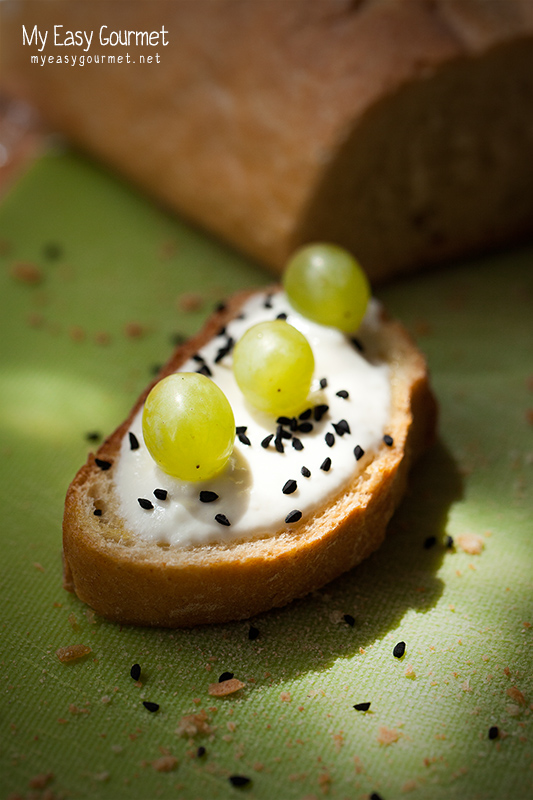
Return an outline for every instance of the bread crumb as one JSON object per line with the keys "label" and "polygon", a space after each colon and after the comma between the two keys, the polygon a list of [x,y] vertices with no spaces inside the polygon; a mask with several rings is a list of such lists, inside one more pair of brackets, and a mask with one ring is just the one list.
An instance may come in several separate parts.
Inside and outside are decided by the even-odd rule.
{"label": "bread crumb", "polygon": [[412,679],[416,679],[416,674],[413,668],[412,664],[408,664],[405,670],[405,677]]}
{"label": "bread crumb", "polygon": [[457,537],[456,541],[460,548],[466,553],[472,555],[480,555],[484,547],[484,542],[480,535],[473,534],[464,534]]}
{"label": "bread crumb", "polygon": [[197,714],[184,715],[181,719],[176,730],[176,734],[180,736],[186,736],[193,737],[199,734],[208,734],[212,732],[212,728],[209,724],[209,720],[205,711],[202,711]]}
{"label": "bread crumb", "polygon": [[33,567],[39,571],[44,573],[45,572],[45,568],[38,562],[34,562],[33,565]]}
{"label": "bread crumb", "polygon": [[86,709],[81,709],[77,706],[73,704],[69,704],[69,712],[73,715],[83,714],[87,714],[89,713],[89,709],[85,708]]}
{"label": "bread crumb", "polygon": [[43,270],[36,264],[29,262],[17,262],[12,265],[10,272],[11,277],[16,281],[30,285],[35,285],[40,284],[44,278]]}
{"label": "bread crumb", "polygon": [[400,737],[401,733],[395,729],[392,729],[385,726],[381,726],[378,731],[377,740],[381,745],[387,746],[397,741]]}
{"label": "bread crumb", "polygon": [[401,791],[405,793],[412,791],[418,788],[418,784],[416,780],[412,779],[407,781],[406,781],[401,788]]}
{"label": "bread crumb", "polygon": [[282,702],[286,702],[288,703],[292,702],[292,698],[290,693],[285,691],[280,693],[280,699]]}
{"label": "bread crumb", "polygon": [[140,323],[136,322],[130,322],[125,325],[124,332],[127,337],[136,339],[140,338],[146,334],[147,330],[145,326]]}
{"label": "bread crumb", "polygon": [[216,697],[226,696],[234,693],[245,687],[245,684],[236,678],[232,678],[227,680],[210,684],[208,690],[209,695]]}
{"label": "bread crumb", "polygon": [[71,612],[68,617],[68,621],[70,625],[73,630],[77,630],[79,628],[78,621],[76,615],[72,612]]}
{"label": "bread crumb", "polygon": [[262,772],[264,769],[264,764],[261,762],[255,762],[252,767],[255,770],[253,771]]}
{"label": "bread crumb", "polygon": [[30,788],[35,789],[41,790],[45,789],[48,784],[54,779],[54,773],[51,772],[47,773],[41,773],[37,775],[30,779],[29,784]]}
{"label": "bread crumb", "polygon": [[86,337],[86,332],[81,326],[75,325],[70,327],[68,332],[69,336],[72,341],[79,342],[84,341]]}
{"label": "bread crumb", "polygon": [[176,768],[178,763],[178,759],[174,756],[170,755],[166,755],[152,761],[151,764],[154,769],[159,772],[168,772],[172,771]]}
{"label": "bread crumb", "polygon": [[197,292],[184,292],[178,297],[177,301],[178,309],[184,312],[193,312],[201,310],[204,304],[205,300],[201,293]]}
{"label": "bread crumb", "polygon": [[73,645],[59,648],[56,652],[58,659],[63,663],[64,663],[79,659],[92,652],[90,647],[82,644]]}
{"label": "bread crumb", "polygon": [[506,694],[513,700],[520,705],[526,705],[526,700],[524,695],[516,686],[512,686],[506,690]]}

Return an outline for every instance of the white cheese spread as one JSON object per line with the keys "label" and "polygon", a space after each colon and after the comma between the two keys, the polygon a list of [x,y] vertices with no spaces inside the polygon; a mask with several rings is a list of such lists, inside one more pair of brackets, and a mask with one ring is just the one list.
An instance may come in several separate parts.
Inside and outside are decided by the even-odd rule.
{"label": "white cheese spread", "polygon": [[[184,548],[213,543],[227,543],[272,535],[295,524],[286,519],[306,519],[351,481],[359,468],[357,454],[375,452],[382,444],[390,414],[391,395],[388,365],[371,363],[346,335],[339,330],[314,323],[293,310],[283,291],[272,295],[256,294],[244,304],[241,315],[228,323],[224,331],[201,348],[197,358],[185,362],[179,371],[196,372],[203,363],[208,366],[212,378],[224,392],[233,409],[237,430],[245,432],[236,437],[234,451],[227,466],[221,474],[205,482],[187,482],[167,475],[154,462],[144,444],[142,432],[142,410],[135,416],[130,429],[140,446],[132,450],[130,436],[124,437],[114,471],[120,513],[128,529],[144,541]],[[315,360],[315,374],[309,398],[309,408],[328,406],[322,417],[315,412],[293,422],[283,425],[284,438],[280,437],[277,419],[252,408],[242,395],[233,376],[231,350],[215,364],[215,358],[230,336],[236,342],[249,327],[259,322],[276,319],[279,314],[286,314],[288,322],[304,334],[312,347]],[[360,329],[370,331],[379,324],[379,304],[372,299]],[[212,502],[200,502],[200,492],[212,492],[219,496]],[[150,501],[144,509],[138,499]],[[274,433],[267,445],[266,438]]]}

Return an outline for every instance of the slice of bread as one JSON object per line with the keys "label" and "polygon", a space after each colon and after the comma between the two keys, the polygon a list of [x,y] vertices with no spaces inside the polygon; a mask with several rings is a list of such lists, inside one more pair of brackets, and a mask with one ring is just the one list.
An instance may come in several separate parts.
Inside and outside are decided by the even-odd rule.
{"label": "slice of bread", "polygon": [[[183,547],[147,542],[128,529],[120,514],[114,476],[122,442],[151,387],[142,394],[127,420],[88,459],[71,484],[66,497],[63,531],[64,585],[103,616],[121,623],[174,627],[243,619],[285,604],[320,587],[360,562],[382,543],[388,523],[405,490],[409,467],[435,437],[436,405],[429,386],[426,363],[403,327],[381,313],[380,325],[359,333],[370,358],[388,363],[391,392],[391,411],[386,432],[393,439],[360,461],[347,485],[319,509],[304,516],[297,524],[249,541]],[[199,334],[177,349],[157,380],[177,370],[236,316],[252,294],[248,292],[235,295],[224,308],[215,312]]]}

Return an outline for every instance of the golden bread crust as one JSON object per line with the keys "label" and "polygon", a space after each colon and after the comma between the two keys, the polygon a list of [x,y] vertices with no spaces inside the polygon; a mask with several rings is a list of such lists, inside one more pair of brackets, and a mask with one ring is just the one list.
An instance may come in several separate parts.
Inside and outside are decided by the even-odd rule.
{"label": "golden bread crust", "polygon": [[[117,513],[113,489],[113,462],[119,453],[121,441],[151,387],[142,392],[130,415],[78,472],[67,493],[63,527],[64,585],[101,615],[121,623],[170,627],[243,619],[287,603],[318,588],[360,562],[381,544],[389,521],[404,492],[410,466],[434,438],[437,408],[429,386],[425,361],[400,323],[385,319],[373,344],[386,359],[391,369],[392,411],[388,431],[393,438],[393,447],[382,446],[374,458],[366,457],[351,484],[311,517],[290,528],[264,538],[225,545],[207,545],[183,549],[142,542],[126,529]],[[214,313],[202,331],[175,352],[157,380],[176,370],[236,314],[251,293],[247,292],[234,296],[225,309]],[[104,472],[96,465],[95,458],[110,461],[112,466]],[[101,517],[94,516],[95,507],[105,509]]]}

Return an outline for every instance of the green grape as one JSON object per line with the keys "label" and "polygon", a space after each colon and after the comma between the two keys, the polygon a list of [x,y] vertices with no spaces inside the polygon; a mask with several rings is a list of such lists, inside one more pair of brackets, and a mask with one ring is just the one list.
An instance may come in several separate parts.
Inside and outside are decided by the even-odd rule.
{"label": "green grape", "polygon": [[287,265],[283,280],[285,290],[293,307],[301,314],[318,323],[337,328],[347,333],[356,331],[364,316],[370,296],[370,288],[367,277],[354,257],[344,249],[336,245],[319,243],[303,247],[292,256]]}
{"label": "green grape", "polygon": [[234,348],[233,359],[233,368],[236,381],[247,400],[258,409],[275,415],[296,413],[305,404],[309,391],[314,369],[314,357],[311,347],[303,334],[285,321],[277,320],[270,322],[263,322],[255,325],[246,332]]}
{"label": "green grape", "polygon": [[208,479],[219,473],[225,466],[232,452],[235,436],[235,422],[233,412],[225,395],[217,385],[204,375],[184,372],[171,375],[158,382],[149,393],[143,410],[142,425],[144,441],[152,457],[161,469],[168,474],[186,481],[200,481]]}

